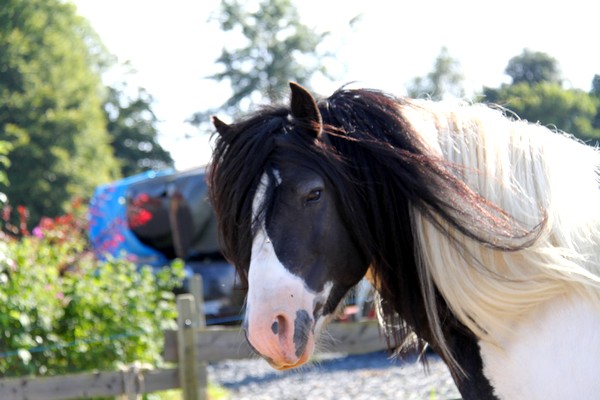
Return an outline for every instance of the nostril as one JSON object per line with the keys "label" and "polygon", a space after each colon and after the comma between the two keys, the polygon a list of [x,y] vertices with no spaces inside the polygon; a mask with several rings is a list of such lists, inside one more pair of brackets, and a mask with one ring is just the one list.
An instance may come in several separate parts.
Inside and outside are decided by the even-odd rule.
{"label": "nostril", "polygon": [[279,339],[285,341],[288,334],[287,331],[288,321],[285,315],[281,314],[277,315],[274,321],[271,326],[271,330],[273,334],[279,336]]}

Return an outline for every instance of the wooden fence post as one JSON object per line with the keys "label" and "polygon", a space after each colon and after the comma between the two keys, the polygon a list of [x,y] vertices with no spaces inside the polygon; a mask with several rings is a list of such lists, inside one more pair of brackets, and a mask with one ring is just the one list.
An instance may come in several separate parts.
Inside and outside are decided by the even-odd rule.
{"label": "wooden fence post", "polygon": [[[195,308],[195,314],[197,318],[197,328],[195,329],[196,333],[200,330],[206,328],[206,321],[204,305],[203,282],[201,274],[195,274],[191,277],[190,286],[190,293],[194,296]],[[200,389],[200,396],[202,400],[206,400],[208,396],[207,389],[207,363],[195,358],[196,362],[197,372],[199,379],[204,383]]]}
{"label": "wooden fence post", "polygon": [[197,369],[197,363],[195,359],[197,330],[198,318],[195,305],[195,300],[191,294],[182,294],[177,297],[178,325],[178,336],[179,378],[184,400],[205,400],[201,395],[201,390],[205,383],[200,381]]}
{"label": "wooden fence post", "polygon": [[141,385],[140,378],[141,374],[137,363],[127,366],[127,368],[121,370],[123,382],[124,393],[115,397],[115,400],[142,400],[142,397],[140,385]]}
{"label": "wooden fence post", "polygon": [[206,327],[206,322],[204,306],[204,302],[203,285],[202,276],[198,274],[194,274],[191,279],[190,284],[190,292],[194,297],[196,308],[196,312],[199,318],[198,323],[200,328]]}

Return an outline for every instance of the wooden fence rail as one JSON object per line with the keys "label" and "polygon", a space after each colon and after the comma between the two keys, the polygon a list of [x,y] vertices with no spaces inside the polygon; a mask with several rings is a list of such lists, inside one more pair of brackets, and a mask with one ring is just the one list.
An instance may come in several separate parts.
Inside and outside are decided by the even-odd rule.
{"label": "wooden fence rail", "polygon": [[[206,363],[230,359],[244,359],[256,357],[247,342],[241,329],[237,327],[205,327],[203,316],[195,310],[203,308],[201,292],[194,295],[187,294],[178,296],[177,302],[178,312],[178,329],[165,331],[164,361],[178,364],[175,368],[148,370],[135,363],[122,371],[83,373],[49,377],[0,378],[0,400],[64,400],[98,396],[115,396],[119,399],[134,400],[140,399],[142,394],[172,389],[181,388],[185,400],[206,400],[207,379],[206,374]],[[349,323],[334,323],[329,326],[325,347],[331,351],[350,354],[361,354],[385,349],[387,345],[381,334],[376,321],[368,320]],[[197,292],[202,286],[200,280],[191,284]]]}
{"label": "wooden fence rail", "polygon": [[[386,349],[387,347],[385,340],[380,333],[378,321],[370,320],[356,322],[330,324],[325,335],[323,347],[329,351],[351,354],[363,354]],[[238,327],[223,327],[213,328],[209,327],[204,329],[197,335],[196,348],[196,358],[209,362],[231,359],[231,360],[257,358],[246,341],[243,333]],[[178,344],[177,331],[168,329],[165,333],[165,344],[163,357],[166,362],[178,362]]]}
{"label": "wooden fence rail", "polygon": [[[100,396],[127,396],[131,398],[132,394],[136,395],[171,389],[180,388],[178,368],[167,369],[134,371],[102,372],[75,374],[48,377],[0,378],[0,399],[5,400],[61,400]],[[134,387],[128,388],[127,381],[133,381]],[[133,377],[129,376],[133,373]]]}

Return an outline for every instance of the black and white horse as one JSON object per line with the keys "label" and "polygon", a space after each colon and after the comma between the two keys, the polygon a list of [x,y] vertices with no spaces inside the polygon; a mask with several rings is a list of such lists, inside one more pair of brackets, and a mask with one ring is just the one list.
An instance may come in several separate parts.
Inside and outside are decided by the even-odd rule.
{"label": "black and white horse", "polygon": [[211,198],[218,216],[223,249],[248,285],[247,308],[244,325],[249,343],[275,368],[283,370],[301,365],[311,357],[318,336],[350,288],[366,276],[371,278],[380,295],[381,318],[386,332],[397,346],[413,345],[422,350],[425,341],[446,361],[464,399],[600,399],[600,155],[597,150],[538,125],[509,119],[500,111],[484,106],[402,99],[374,90],[342,89],[318,103],[304,88],[291,83],[291,106],[267,108],[230,125],[213,118],[218,134],[209,179]]}

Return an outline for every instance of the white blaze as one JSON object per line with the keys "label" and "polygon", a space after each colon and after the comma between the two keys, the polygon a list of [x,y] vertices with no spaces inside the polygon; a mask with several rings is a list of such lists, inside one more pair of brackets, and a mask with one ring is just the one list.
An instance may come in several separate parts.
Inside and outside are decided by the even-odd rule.
{"label": "white blaze", "polygon": [[[286,312],[294,316],[297,310],[304,309],[313,317],[313,311],[317,302],[325,303],[333,285],[329,281],[325,286],[322,292],[317,293],[309,289],[303,279],[289,272],[277,257],[273,244],[268,235],[263,221],[253,240],[251,258],[248,277],[249,286],[247,300],[248,309],[246,317],[249,324],[260,315],[273,315],[279,312]],[[253,219],[257,218],[264,199],[269,180],[268,174],[264,173],[259,184],[252,205]],[[321,327],[324,318],[319,318],[317,325]],[[280,185],[280,174],[276,171],[275,175]]]}

